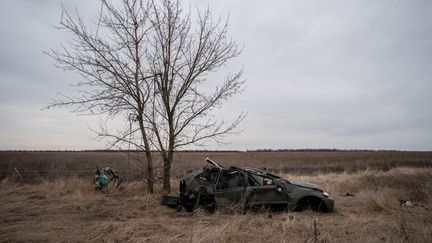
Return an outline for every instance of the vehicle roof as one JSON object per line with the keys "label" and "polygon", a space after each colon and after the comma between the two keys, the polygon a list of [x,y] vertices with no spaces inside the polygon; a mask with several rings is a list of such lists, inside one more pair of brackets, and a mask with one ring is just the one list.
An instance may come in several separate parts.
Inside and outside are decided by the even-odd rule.
{"label": "vehicle roof", "polygon": [[268,176],[277,178],[281,178],[280,177],[272,174],[267,171],[255,168],[247,167],[246,167],[242,169],[250,173],[263,176]]}
{"label": "vehicle roof", "polygon": [[227,169],[223,166],[215,162],[208,158],[205,160],[212,166],[210,167],[217,168],[223,170],[233,170],[231,169],[238,170],[243,170],[247,172],[255,175],[272,177],[274,178],[283,179],[280,177],[272,174],[267,171],[255,168],[250,167],[246,167],[240,168],[241,167],[232,166]]}

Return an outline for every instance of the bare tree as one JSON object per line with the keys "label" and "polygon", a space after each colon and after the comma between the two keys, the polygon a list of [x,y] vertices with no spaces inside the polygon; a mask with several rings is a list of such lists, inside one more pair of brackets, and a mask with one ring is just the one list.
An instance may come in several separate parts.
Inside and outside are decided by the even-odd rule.
{"label": "bare tree", "polygon": [[62,96],[47,107],[64,106],[73,106],[75,112],[96,114],[105,113],[110,117],[123,116],[128,124],[124,129],[113,133],[103,128],[99,132],[99,136],[112,138],[111,146],[131,145],[145,152],[147,163],[148,191],[153,192],[154,179],[152,150],[158,151],[163,159],[163,188],[166,193],[170,191],[171,168],[175,151],[184,146],[193,145],[203,145],[210,140],[218,142],[227,135],[237,132],[236,128],[246,114],[240,114],[233,122],[227,123],[212,116],[212,112],[231,96],[242,91],[241,71],[229,75],[210,91],[202,86],[208,83],[207,75],[220,69],[226,62],[240,54],[239,46],[227,36],[227,20],[213,21],[209,10],[203,12],[197,11],[196,16],[184,11],[179,1],[163,0],[159,1],[125,0],[118,6],[105,0],[101,0],[102,6],[100,16],[95,31],[89,29],[79,14],[74,18],[63,8],[61,28],[71,32],[73,37],[68,45],[59,50],[52,50],[47,54],[54,58],[60,68],[77,71],[85,78],[76,84],[83,89],[79,96]]}
{"label": "bare tree", "polygon": [[149,124],[152,124],[157,143],[155,145],[161,153],[164,163],[164,191],[170,191],[170,172],[173,159],[174,151],[180,147],[192,144],[202,144],[210,139],[217,141],[225,135],[233,132],[235,128],[244,117],[242,113],[233,123],[227,124],[223,122],[218,122],[209,116],[212,110],[220,105],[222,101],[239,92],[243,83],[240,79],[241,71],[233,75],[228,76],[213,92],[205,93],[200,89],[200,85],[207,80],[205,74],[215,71],[232,58],[240,54],[237,44],[227,37],[227,21],[223,22],[219,20],[213,23],[209,10],[203,13],[199,12],[197,18],[197,25],[193,26],[189,13],[183,13],[179,2],[164,1],[160,3],[152,5],[153,13],[150,19],[153,32],[149,41],[151,44],[145,53],[148,67],[151,73],[162,73],[155,81],[155,89],[157,93],[151,98],[153,107],[146,113]]}

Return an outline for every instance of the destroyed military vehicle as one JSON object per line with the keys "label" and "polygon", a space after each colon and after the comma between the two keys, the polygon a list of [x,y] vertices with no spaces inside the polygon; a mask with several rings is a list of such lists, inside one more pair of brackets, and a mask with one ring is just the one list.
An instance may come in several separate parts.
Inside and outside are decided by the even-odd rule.
{"label": "destroyed military vehicle", "polygon": [[274,209],[279,209],[293,211],[301,211],[308,208],[316,211],[329,212],[333,210],[334,205],[334,201],[327,192],[316,185],[302,182],[291,181],[272,174],[267,171],[253,168],[245,168],[233,167],[226,168],[207,158],[209,166],[186,175],[180,182],[180,197],[166,196],[162,197],[162,204],[179,209],[184,209],[188,211],[192,211],[198,207],[203,207],[210,211],[230,205],[240,205],[244,210],[265,208]]}

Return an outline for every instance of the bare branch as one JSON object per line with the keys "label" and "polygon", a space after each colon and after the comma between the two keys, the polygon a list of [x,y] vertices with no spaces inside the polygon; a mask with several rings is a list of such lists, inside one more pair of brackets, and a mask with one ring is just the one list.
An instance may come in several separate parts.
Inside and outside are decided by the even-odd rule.
{"label": "bare branch", "polygon": [[216,118],[211,114],[214,110],[220,108],[223,102],[234,95],[241,93],[243,88],[242,71],[227,75],[224,80],[213,80],[215,87],[212,92],[208,92],[208,74],[217,71],[241,53],[237,43],[228,37],[228,19],[212,19],[210,10],[201,11],[197,10],[196,16],[190,11],[185,11],[179,0],[124,0],[119,4],[114,4],[108,0],[101,0],[101,6],[97,21],[93,26],[85,22],[78,12],[73,17],[62,5],[62,15],[59,28],[71,34],[72,38],[58,50],[55,49],[45,53],[54,59],[58,67],[67,71],[71,70],[79,73],[84,78],[74,84],[79,94],[73,95],[60,95],[49,104],[46,109],[57,107],[72,107],[74,112],[82,114],[105,114],[110,118],[122,116],[127,126],[112,133],[103,126],[98,130],[99,139],[108,138],[110,148],[135,147],[146,153],[149,191],[153,188],[153,161],[151,150],[156,149],[163,157],[164,189],[169,190],[171,164],[175,150],[184,146],[195,145],[201,146],[210,141],[221,143],[226,136],[238,133],[237,127],[247,114],[241,113],[232,123]]}

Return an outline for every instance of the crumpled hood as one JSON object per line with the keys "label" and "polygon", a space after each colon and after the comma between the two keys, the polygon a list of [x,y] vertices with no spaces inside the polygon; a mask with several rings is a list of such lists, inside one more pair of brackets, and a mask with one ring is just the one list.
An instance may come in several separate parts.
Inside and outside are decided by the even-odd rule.
{"label": "crumpled hood", "polygon": [[301,187],[311,189],[317,190],[322,192],[323,190],[317,185],[309,183],[298,181],[290,181],[291,184]]}

